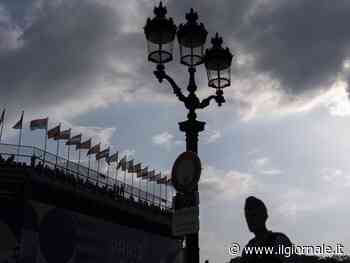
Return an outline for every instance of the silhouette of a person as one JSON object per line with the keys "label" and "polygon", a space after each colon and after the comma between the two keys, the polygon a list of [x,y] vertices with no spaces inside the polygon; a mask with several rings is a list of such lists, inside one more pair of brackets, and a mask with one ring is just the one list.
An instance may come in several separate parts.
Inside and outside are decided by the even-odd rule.
{"label": "silhouette of a person", "polygon": [[266,223],[268,216],[267,209],[264,203],[259,199],[251,196],[246,199],[244,211],[249,230],[256,236],[251,239],[242,251],[242,262],[246,263],[265,262],[273,263],[288,262],[295,262],[295,256],[286,253],[287,246],[291,252],[292,243],[285,234],[271,231],[266,228]]}

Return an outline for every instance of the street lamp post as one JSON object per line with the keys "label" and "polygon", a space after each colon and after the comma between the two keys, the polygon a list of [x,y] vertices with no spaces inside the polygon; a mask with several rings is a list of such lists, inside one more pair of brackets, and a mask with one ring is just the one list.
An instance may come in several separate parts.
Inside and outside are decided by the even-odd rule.
{"label": "street lamp post", "polygon": [[[203,24],[197,22],[198,16],[192,9],[186,15],[186,23],[181,25],[177,28],[172,19],[166,17],[167,10],[160,1],[159,6],[154,8],[155,17],[152,19],[148,18],[146,25],[144,28],[148,49],[148,60],[158,65],[154,73],[159,82],[167,80],[172,88],[174,93],[185,106],[188,109],[187,120],[179,123],[180,130],[186,134],[186,150],[198,154],[198,134],[204,130],[205,123],[196,119],[196,110],[205,108],[209,105],[211,100],[215,100],[220,107],[225,101],[223,94],[223,88],[230,86],[230,69],[233,56],[227,48],[222,48],[222,40],[217,33],[211,41],[212,47],[203,51],[207,36],[207,32]],[[173,58],[172,51],[176,34],[180,49],[180,63],[188,67],[189,77],[189,82],[187,88],[189,95],[185,96],[174,80],[165,72],[164,64],[170,62]],[[208,86],[216,89],[216,94],[200,100],[196,94],[197,87],[195,81],[196,66],[204,63],[207,71],[208,81]],[[199,263],[199,250],[198,233],[186,235],[186,263]],[[190,202],[186,205],[194,207],[199,205],[198,198],[198,185],[196,185],[194,191],[187,195]]]}

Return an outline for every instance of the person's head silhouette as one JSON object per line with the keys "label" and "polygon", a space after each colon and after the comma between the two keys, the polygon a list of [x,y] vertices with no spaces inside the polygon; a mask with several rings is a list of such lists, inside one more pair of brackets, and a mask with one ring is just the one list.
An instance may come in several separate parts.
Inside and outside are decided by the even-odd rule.
{"label": "person's head silhouette", "polygon": [[266,226],[266,221],[268,217],[267,210],[265,205],[261,200],[256,198],[252,196],[251,196],[246,199],[245,206],[245,215],[248,227],[250,231],[257,235],[261,234],[267,231]]}

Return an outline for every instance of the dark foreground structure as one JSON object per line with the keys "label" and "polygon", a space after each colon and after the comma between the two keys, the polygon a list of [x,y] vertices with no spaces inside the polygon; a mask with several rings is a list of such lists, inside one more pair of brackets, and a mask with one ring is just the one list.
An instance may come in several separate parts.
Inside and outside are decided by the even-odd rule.
{"label": "dark foreground structure", "polygon": [[142,201],[127,197],[122,193],[116,193],[113,189],[83,181],[76,176],[39,164],[32,159],[32,163],[18,162],[10,156],[7,160],[0,158],[0,263],[20,262],[33,263],[99,262],[103,263],[172,262],[176,262],[181,253],[182,241],[171,235],[171,226],[172,210],[168,208],[157,207]]}

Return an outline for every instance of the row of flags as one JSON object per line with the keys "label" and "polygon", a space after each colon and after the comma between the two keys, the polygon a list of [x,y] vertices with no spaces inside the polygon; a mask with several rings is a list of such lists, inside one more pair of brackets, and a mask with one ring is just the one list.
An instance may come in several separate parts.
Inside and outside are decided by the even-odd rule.
{"label": "row of flags", "polygon": [[[30,131],[39,130],[46,130],[45,138],[56,140],[66,140],[65,145],[69,146],[76,146],[76,150],[88,150],[86,154],[87,156],[94,155],[97,161],[104,159],[107,163],[109,165],[116,162],[116,170],[121,169],[122,171],[126,171],[130,173],[136,173],[137,178],[145,179],[156,182],[159,184],[171,185],[170,179],[166,176],[162,176],[161,172],[157,173],[153,170],[149,171],[147,167],[142,168],[142,163],[140,162],[134,165],[134,160],[127,160],[127,156],[125,156],[119,160],[118,155],[118,151],[110,155],[110,149],[109,147],[105,149],[101,150],[101,143],[95,144],[97,145],[92,145],[92,140],[90,137],[88,140],[82,141],[82,135],[81,133],[72,137],[71,136],[71,129],[61,130],[61,124],[58,125],[48,130],[48,123],[49,117],[45,118],[35,119],[30,121]],[[23,110],[20,119],[13,125],[12,129],[18,129],[22,130],[23,126],[23,118],[24,112]],[[4,108],[0,117],[0,122],[1,128],[0,138],[1,140],[2,130],[4,124],[5,112]],[[46,142],[45,147],[46,149]],[[79,154],[80,157],[80,151]]]}

